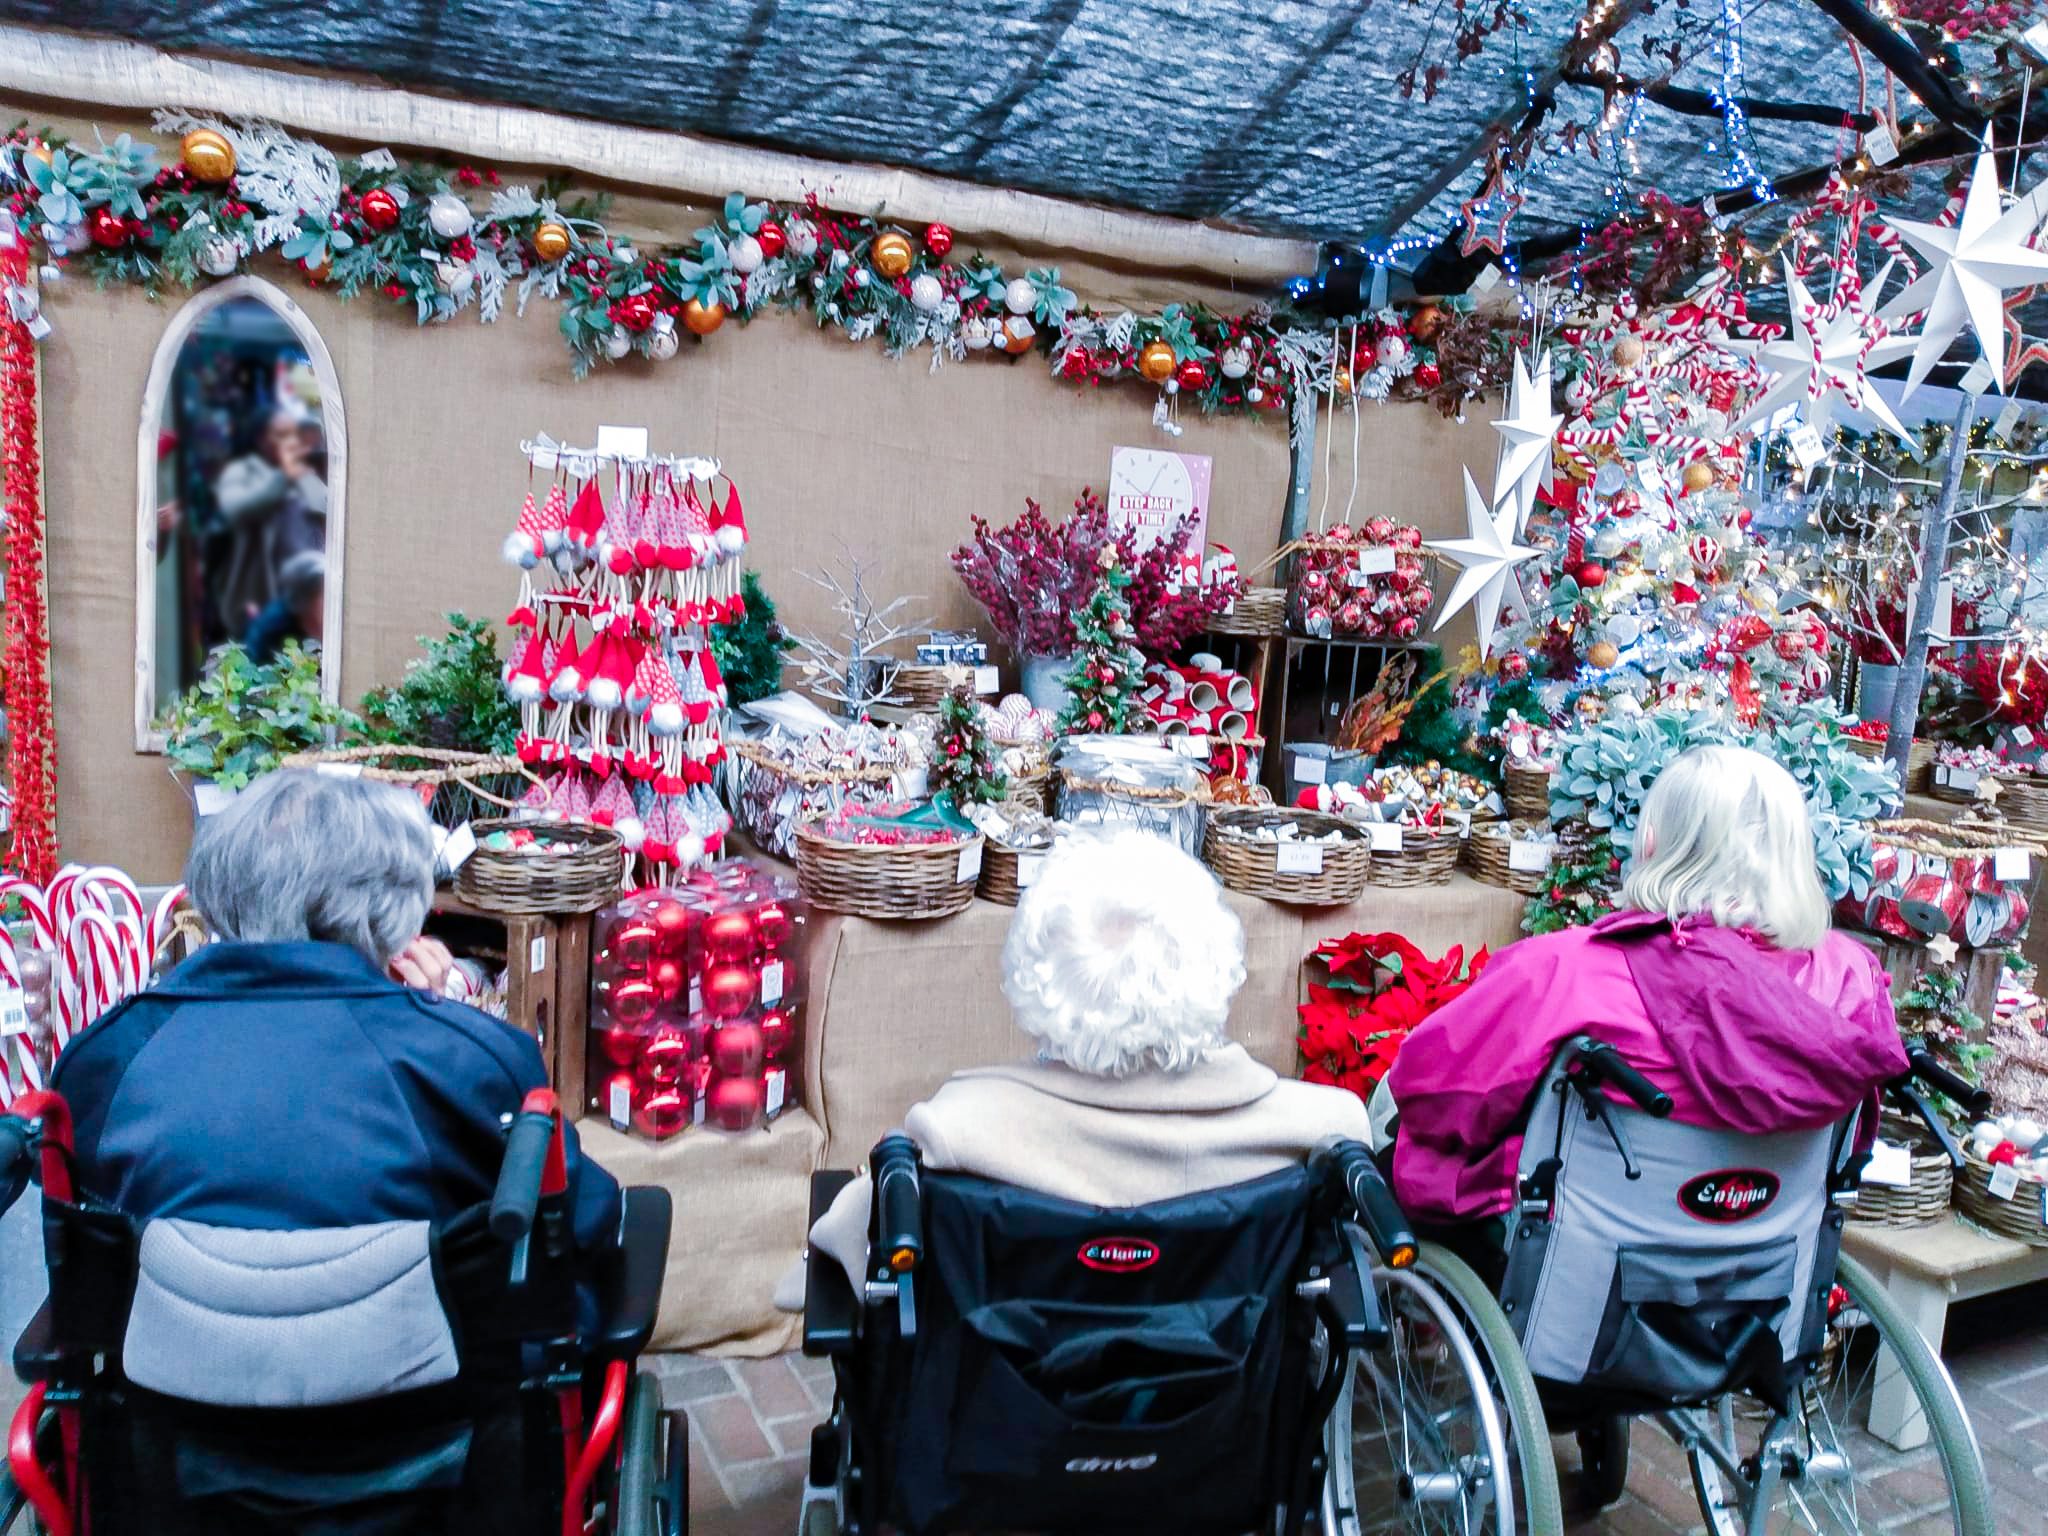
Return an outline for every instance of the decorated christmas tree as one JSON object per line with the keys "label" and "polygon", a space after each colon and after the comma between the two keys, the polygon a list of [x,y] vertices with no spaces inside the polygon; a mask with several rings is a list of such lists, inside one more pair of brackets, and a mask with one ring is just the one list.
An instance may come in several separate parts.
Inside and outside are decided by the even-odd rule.
{"label": "decorated christmas tree", "polygon": [[998,763],[996,750],[982,724],[976,700],[967,686],[952,689],[940,700],[938,738],[931,771],[932,789],[950,793],[955,806],[1000,801],[1006,792],[1007,783]]}
{"label": "decorated christmas tree", "polygon": [[1126,733],[1138,712],[1136,697],[1145,662],[1132,643],[1134,636],[1126,593],[1131,577],[1119,566],[1114,546],[1105,546],[1098,557],[1102,573],[1098,586],[1074,622],[1077,644],[1074,667],[1063,680],[1071,699],[1058,724],[1063,732]]}

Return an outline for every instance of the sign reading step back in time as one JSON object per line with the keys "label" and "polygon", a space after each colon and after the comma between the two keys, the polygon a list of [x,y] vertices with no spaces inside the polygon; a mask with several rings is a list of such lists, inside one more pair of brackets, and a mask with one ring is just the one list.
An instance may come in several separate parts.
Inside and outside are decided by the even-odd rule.
{"label": "sign reading step back in time", "polygon": [[1212,468],[1211,457],[1146,448],[1116,447],[1112,452],[1107,504],[1113,528],[1135,527],[1141,535],[1141,548],[1155,544],[1183,519],[1191,517],[1188,542],[1183,552],[1183,579],[1192,584],[1200,580],[1202,554],[1207,541],[1206,524]]}

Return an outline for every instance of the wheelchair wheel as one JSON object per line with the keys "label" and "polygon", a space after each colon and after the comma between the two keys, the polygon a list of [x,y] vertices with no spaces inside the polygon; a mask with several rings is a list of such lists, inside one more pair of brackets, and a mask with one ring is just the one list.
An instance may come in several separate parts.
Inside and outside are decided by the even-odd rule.
{"label": "wheelchair wheel", "polygon": [[1514,1332],[1487,1287],[1460,1259],[1427,1242],[1412,1269],[1376,1271],[1380,1301],[1394,1334],[1388,1348],[1356,1357],[1349,1391],[1340,1396],[1325,1431],[1329,1468],[1322,1520],[1324,1536],[1374,1536],[1378,1533],[1456,1532],[1460,1536],[1494,1536],[1562,1530],[1561,1500],[1544,1415]]}
{"label": "wheelchair wheel", "polygon": [[1577,1431],[1576,1440],[1582,1457],[1576,1484],[1580,1511],[1589,1514],[1605,1509],[1619,1500],[1625,1492],[1629,1460],[1630,1418],[1617,1415],[1602,1418]]}
{"label": "wheelchair wheel", "polygon": [[[1914,1517],[1914,1531],[1951,1530],[1959,1536],[1989,1536],[1995,1529],[1987,1480],[1977,1442],[1959,1396],[1942,1362],[1869,1272],[1847,1256],[1837,1266],[1838,1294],[1822,1359],[1794,1416],[1764,1414],[1762,1429],[1746,1428],[1730,1399],[1709,1410],[1665,1416],[1666,1426],[1687,1450],[1699,1502],[1712,1536],[1737,1536],[1762,1526],[1766,1511],[1771,1530],[1854,1534]],[[1874,1403],[1923,1424],[1927,1443],[1901,1466],[1900,1453],[1872,1436],[1865,1427]],[[1947,1503],[1927,1497],[1922,1468],[1940,1473]]]}

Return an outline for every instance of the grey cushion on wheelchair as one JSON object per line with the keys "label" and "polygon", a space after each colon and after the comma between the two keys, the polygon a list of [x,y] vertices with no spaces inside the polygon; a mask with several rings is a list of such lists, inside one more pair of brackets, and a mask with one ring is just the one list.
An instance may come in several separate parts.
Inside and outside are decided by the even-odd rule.
{"label": "grey cushion on wheelchair", "polygon": [[137,1283],[123,1350],[122,1368],[132,1383],[169,1396],[221,1406],[273,1408],[319,1406],[358,1401],[449,1381],[459,1370],[454,1338],[434,1282],[427,1222],[397,1222],[331,1229],[272,1231],[214,1226],[182,1219],[157,1219],[146,1224],[140,1242]]}
{"label": "grey cushion on wheelchair", "polygon": [[[1563,1159],[1550,1241],[1529,1307],[1519,1323],[1532,1374],[1568,1384],[1583,1381],[1618,1341],[1600,1336],[1610,1314],[1645,1304],[1696,1309],[1736,1303],[1786,1303],[1772,1323],[1787,1359],[1796,1353],[1824,1213],[1831,1128],[1757,1136],[1654,1119],[1622,1104],[1616,1106],[1643,1176],[1630,1182],[1610,1136],[1569,1096],[1545,1086],[1530,1124],[1520,1166],[1525,1176],[1556,1147]],[[1760,1169],[1779,1178],[1778,1193],[1750,1214],[1725,1222],[1705,1220],[1681,1201],[1680,1191],[1711,1173]],[[1639,1349],[1631,1370],[1655,1375],[1660,1345],[1641,1333],[1618,1347]]]}

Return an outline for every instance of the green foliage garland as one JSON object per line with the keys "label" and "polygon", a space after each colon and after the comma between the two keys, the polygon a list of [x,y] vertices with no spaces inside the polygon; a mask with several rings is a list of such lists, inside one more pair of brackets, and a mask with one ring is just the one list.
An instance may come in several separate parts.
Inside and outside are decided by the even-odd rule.
{"label": "green foliage garland", "polygon": [[353,713],[321,696],[320,654],[289,640],[272,663],[258,666],[237,643],[216,651],[203,678],[174,702],[166,719],[166,754],[177,769],[230,790],[240,789],[293,753],[323,747],[360,723]]}

